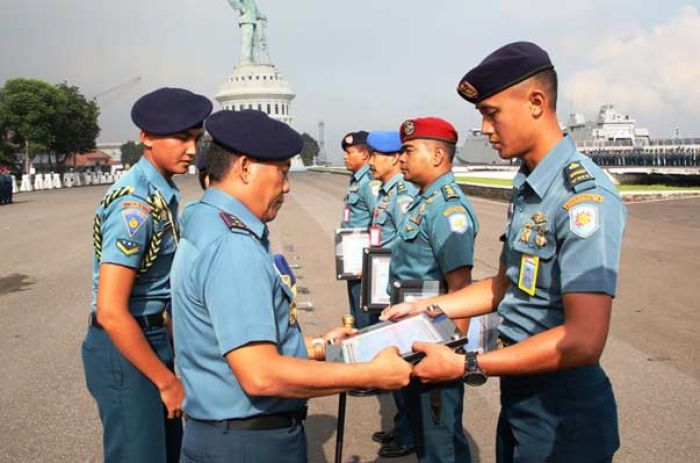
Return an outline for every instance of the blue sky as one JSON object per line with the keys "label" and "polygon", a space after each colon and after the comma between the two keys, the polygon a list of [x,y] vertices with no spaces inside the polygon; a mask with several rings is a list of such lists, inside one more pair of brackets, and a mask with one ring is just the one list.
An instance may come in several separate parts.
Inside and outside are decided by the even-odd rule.
{"label": "blue sky", "polygon": [[[456,95],[454,88],[459,78],[493,49],[513,40],[531,40],[548,50],[560,75],[560,120],[573,110],[594,117],[600,104],[612,103],[658,137],[669,137],[676,126],[684,136],[700,136],[700,1],[636,0],[559,2],[549,1],[461,1],[373,0],[338,1],[304,0],[289,1],[257,0],[259,8],[267,15],[270,56],[297,93],[292,109],[295,129],[316,135],[318,120],[325,120],[327,152],[337,157],[342,134],[353,129],[396,129],[405,118],[435,114],[451,121],[461,133],[480,124],[475,110]],[[226,0],[93,0],[0,0],[0,82],[12,77],[36,77],[55,83],[65,81],[78,86],[90,97],[139,75],[142,80],[128,92],[115,93],[98,101],[102,108],[100,141],[125,141],[138,135],[129,118],[129,108],[139,95],[163,85],[182,86],[212,97],[237,60],[239,41],[237,18]]]}

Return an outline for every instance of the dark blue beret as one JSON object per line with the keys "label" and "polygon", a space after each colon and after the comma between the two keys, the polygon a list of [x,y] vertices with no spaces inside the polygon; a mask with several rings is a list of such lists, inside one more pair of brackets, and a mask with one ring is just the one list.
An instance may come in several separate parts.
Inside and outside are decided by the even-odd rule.
{"label": "dark blue beret", "polygon": [[344,136],[341,145],[342,149],[345,150],[350,147],[358,145],[366,145],[367,143],[368,132],[364,131],[359,131],[355,132],[351,132]]}
{"label": "dark blue beret", "polygon": [[247,155],[261,161],[269,161],[286,160],[300,153],[303,147],[303,140],[300,134],[284,123],[270,117],[262,111],[254,110],[243,110],[237,111],[223,110],[213,113],[206,121],[205,126],[214,141],[235,153]]}
{"label": "dark blue beret", "polygon": [[458,84],[457,91],[465,100],[475,104],[533,76],[536,74],[554,67],[546,51],[533,43],[527,42],[514,42],[506,45],[489,54],[481,63],[465,74]]}
{"label": "dark blue beret", "polygon": [[367,143],[371,149],[377,152],[390,154],[397,153],[402,151],[402,143],[399,131],[371,131],[367,138]]}
{"label": "dark blue beret", "polygon": [[144,131],[156,135],[169,135],[196,127],[201,127],[204,120],[211,112],[213,107],[209,99],[204,96],[196,94],[184,89],[164,87],[144,95],[138,99],[132,108],[131,115],[133,123]]}

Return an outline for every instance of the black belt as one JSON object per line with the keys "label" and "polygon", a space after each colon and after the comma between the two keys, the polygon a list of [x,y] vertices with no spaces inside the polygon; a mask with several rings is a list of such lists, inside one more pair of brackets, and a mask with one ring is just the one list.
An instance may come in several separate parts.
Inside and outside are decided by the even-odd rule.
{"label": "black belt", "polygon": [[187,419],[212,426],[225,428],[227,430],[270,430],[286,428],[302,424],[307,415],[307,406],[298,411],[286,413],[265,415],[260,415],[239,419],[211,420],[206,420],[198,419],[187,416]]}
{"label": "black belt", "polygon": [[[161,327],[165,325],[165,311],[160,312],[140,317],[133,317],[137,323],[142,329],[154,327]],[[99,329],[104,329],[97,319],[95,312],[91,312],[89,319],[89,325]]]}

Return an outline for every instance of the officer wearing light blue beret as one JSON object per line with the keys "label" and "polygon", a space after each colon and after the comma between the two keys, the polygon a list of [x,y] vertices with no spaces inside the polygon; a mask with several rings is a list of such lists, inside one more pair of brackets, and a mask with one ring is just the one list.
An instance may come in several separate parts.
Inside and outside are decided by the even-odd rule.
{"label": "officer wearing light blue beret", "polygon": [[[420,188],[420,193],[408,207],[396,240],[393,245],[389,276],[390,283],[408,280],[426,280],[441,281],[450,293],[470,284],[475,238],[478,231],[478,223],[471,204],[455,181],[452,166],[458,135],[453,126],[442,118],[426,117],[407,120],[401,125],[400,134],[403,145],[400,159],[401,169],[405,179],[414,183]],[[401,456],[417,449],[420,462],[470,462],[469,444],[462,430],[463,386],[462,381],[453,381],[428,388],[414,380],[411,386],[401,391],[413,432],[413,440],[403,440],[401,429],[397,429],[396,439],[385,444],[378,450],[381,457]],[[467,331],[467,320],[457,323],[463,333]]]}
{"label": "officer wearing light blue beret", "polygon": [[391,318],[426,309],[426,304],[438,304],[451,317],[470,317],[497,310],[503,321],[499,329],[501,349],[479,355],[472,353],[462,356],[441,348],[418,343],[413,347],[428,354],[413,372],[425,381],[441,381],[463,377],[467,384],[480,385],[490,376],[501,376],[501,409],[497,433],[497,462],[610,462],[620,444],[615,399],[609,380],[598,362],[605,344],[616,285],[626,210],[618,193],[603,171],[577,150],[573,140],[562,133],[556,116],[557,76],[547,52],[531,42],[515,42],[495,50],[460,80],[457,93],[476,105],[483,118],[482,130],[502,159],[520,159],[523,163],[514,181],[498,274],[456,293],[390,309],[383,316]]}
{"label": "officer wearing light blue beret", "polygon": [[[376,200],[381,182],[373,179],[369,165],[369,150],[367,144],[368,132],[364,131],[350,132],[342,139],[341,146],[344,152],[344,160],[346,168],[351,172],[351,176],[347,193],[344,199],[344,206],[340,228],[355,228],[368,229],[371,224],[373,212],[376,204]],[[348,295],[350,307],[350,312],[356,320],[361,320],[366,317],[360,306],[361,279],[347,280]]]}
{"label": "officer wearing light blue beret", "polygon": [[202,133],[203,120],[211,113],[212,103],[205,97],[179,88],[161,88],[140,98],[132,108],[132,120],[141,130],[140,138],[144,146],[144,155],[123,177],[110,188],[98,205],[93,226],[94,251],[93,262],[93,294],[88,332],[82,347],[82,355],[88,389],[97,402],[103,427],[104,460],[108,462],[177,462],[179,458],[182,429],[180,415],[185,390],[173,370],[174,360],[166,314],[171,300],[169,274],[178,239],[178,213],[180,192],[172,180],[173,175],[186,173],[196,151],[196,144]]}
{"label": "officer wearing light blue beret", "polygon": [[172,268],[173,316],[176,355],[186,393],[183,409],[187,416],[183,439],[182,462],[306,462],[307,454],[303,421],[306,416],[306,399],[351,388],[368,387],[395,389],[408,383],[411,367],[399,357],[396,348],[389,348],[369,363],[349,365],[314,361],[324,359],[326,342],[353,333],[351,329],[339,328],[317,337],[303,336],[294,301],[294,277],[284,259],[272,255],[267,222],[274,220],[290,188],[288,176],[291,157],[301,152],[302,137],[287,125],[271,118],[261,111],[239,111],[220,111],[207,118],[206,128],[212,139],[205,162],[210,184],[200,201],[191,206],[183,223],[183,233]]}

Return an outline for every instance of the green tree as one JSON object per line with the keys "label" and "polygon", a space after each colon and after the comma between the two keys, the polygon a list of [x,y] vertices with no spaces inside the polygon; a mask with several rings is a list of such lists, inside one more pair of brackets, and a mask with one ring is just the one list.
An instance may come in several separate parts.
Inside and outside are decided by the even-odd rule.
{"label": "green tree", "polygon": [[61,171],[68,156],[88,152],[94,150],[96,146],[96,139],[101,129],[98,124],[99,108],[94,100],[88,101],[80,92],[78,87],[69,85],[64,82],[56,86],[59,96],[52,124],[52,140],[48,147],[56,156],[58,170]]}
{"label": "green tree", "polygon": [[12,131],[14,142],[24,147],[24,171],[28,174],[30,161],[33,156],[33,151],[40,146],[48,147],[52,144],[54,135],[53,126],[57,105],[60,98],[58,88],[40,80],[19,78],[7,80],[0,90],[0,127],[4,130]]}
{"label": "green tree", "polygon": [[143,154],[144,150],[143,144],[139,143],[138,144],[133,141],[129,141],[121,145],[121,163],[126,167],[127,165],[132,166],[137,163]]}
{"label": "green tree", "polygon": [[316,140],[310,135],[305,132],[302,135],[303,142],[303,146],[301,154],[301,157],[304,164],[306,166],[312,165],[315,159],[319,152],[319,146]]}

